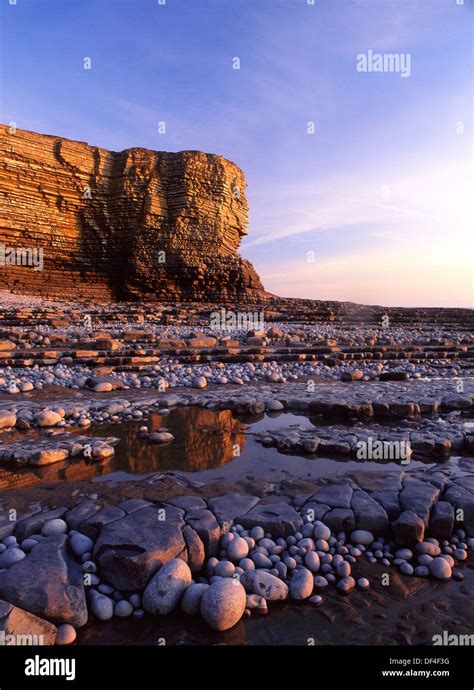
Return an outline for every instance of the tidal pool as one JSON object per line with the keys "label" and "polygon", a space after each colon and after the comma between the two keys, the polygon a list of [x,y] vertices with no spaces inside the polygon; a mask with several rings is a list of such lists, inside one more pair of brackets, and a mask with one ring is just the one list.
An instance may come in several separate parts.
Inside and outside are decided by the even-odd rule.
{"label": "tidal pool", "polygon": [[[393,568],[389,587],[382,586],[381,577],[386,568],[360,560],[354,568],[354,577],[368,577],[372,586],[368,592],[355,591],[347,598],[334,591],[325,592],[323,607],[316,609],[307,603],[289,602],[271,605],[268,616],[254,616],[242,619],[233,629],[223,633],[211,631],[200,616],[189,617],[178,611],[169,616],[146,616],[141,622],[115,619],[106,623],[94,621],[78,631],[77,645],[150,645],[157,646],[217,644],[236,645],[284,645],[431,644],[432,635],[453,625],[464,632],[474,625],[472,610],[466,617],[466,606],[474,590],[474,573],[470,559],[463,567],[466,578],[464,582],[439,583],[418,578],[400,576]],[[165,416],[154,413],[145,421],[95,425],[86,432],[77,428],[72,433],[94,437],[114,436],[120,439],[115,448],[115,455],[103,463],[94,463],[79,459],[35,469],[1,469],[0,488],[7,489],[47,482],[51,492],[64,481],[89,480],[131,481],[162,472],[186,475],[204,483],[222,479],[227,485],[248,477],[271,476],[275,478],[311,478],[361,471],[387,472],[401,467],[395,462],[358,461],[344,457],[310,457],[280,452],[275,448],[265,448],[255,440],[254,433],[300,425],[310,428],[321,423],[303,414],[278,413],[252,418],[238,418],[228,410],[214,411],[197,407],[178,407]],[[140,436],[139,428],[145,424],[152,431],[166,426],[176,439],[168,445],[157,445]],[[20,437],[34,444],[39,436],[38,431],[13,432],[4,442]],[[440,464],[411,460],[410,467]]]}
{"label": "tidal pool", "polygon": [[[255,475],[272,473],[303,478],[314,478],[342,472],[359,470],[383,472],[400,468],[401,464],[396,462],[358,460],[344,456],[307,456],[264,447],[254,439],[254,433],[272,429],[289,428],[295,424],[310,428],[316,424],[310,417],[291,413],[262,414],[257,418],[236,417],[230,410],[214,411],[195,406],[174,408],[166,417],[154,412],[147,420],[95,425],[87,430],[73,428],[72,433],[94,437],[115,437],[120,439],[115,448],[115,455],[103,462],[92,462],[81,457],[42,467],[17,469],[6,466],[0,469],[0,489],[20,488],[43,482],[101,479],[106,477],[112,480],[132,479],[158,472],[192,473],[194,477],[204,482],[218,479],[237,481],[249,474]],[[140,435],[139,429],[145,424],[153,432],[165,426],[175,437],[174,441],[165,445],[154,444]],[[4,443],[21,437],[33,444],[38,436],[38,431],[14,432],[3,436]],[[427,460],[411,459],[409,467],[439,464]]]}

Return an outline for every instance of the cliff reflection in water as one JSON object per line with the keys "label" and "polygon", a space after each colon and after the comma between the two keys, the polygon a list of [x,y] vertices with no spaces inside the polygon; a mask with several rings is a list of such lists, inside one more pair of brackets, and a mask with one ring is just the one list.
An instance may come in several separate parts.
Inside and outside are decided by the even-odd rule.
{"label": "cliff reflection in water", "polygon": [[234,448],[237,444],[242,453],[246,438],[242,432],[245,426],[234,418],[230,410],[212,411],[196,407],[178,408],[165,417],[153,413],[147,421],[147,425],[151,432],[165,426],[176,438],[173,442],[165,446],[157,445],[138,437],[138,424],[127,429],[121,435],[115,426],[107,427],[107,434],[120,436],[121,441],[115,448],[116,452],[113,470],[118,469],[136,474],[142,474],[158,470],[166,471],[177,470],[190,472],[216,468],[225,464],[235,458]]}
{"label": "cliff reflection in water", "polygon": [[[104,424],[93,428],[90,436],[103,437],[114,436],[121,439],[115,447],[115,455],[102,462],[92,462],[83,458],[76,458],[42,467],[16,469],[5,466],[0,468],[0,489],[22,488],[43,482],[87,480],[118,471],[136,474],[144,474],[156,471],[199,471],[220,467],[235,458],[234,449],[237,445],[242,453],[247,437],[242,433],[245,425],[234,418],[229,410],[217,412],[196,407],[175,408],[167,417],[154,413],[144,422],[127,422],[120,424]],[[140,437],[138,429],[146,423],[151,432],[165,426],[176,438],[168,445],[158,445]],[[37,437],[29,433],[29,440],[33,445]],[[81,429],[75,433],[84,433]]]}

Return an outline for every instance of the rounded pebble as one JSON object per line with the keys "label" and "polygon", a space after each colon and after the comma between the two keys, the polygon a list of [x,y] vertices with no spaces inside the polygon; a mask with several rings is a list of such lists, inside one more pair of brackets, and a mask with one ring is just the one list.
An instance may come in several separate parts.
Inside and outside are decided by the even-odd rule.
{"label": "rounded pebble", "polygon": [[366,546],[371,545],[374,540],[374,535],[370,531],[366,530],[356,530],[351,533],[351,539],[352,543],[358,546],[361,545]]}
{"label": "rounded pebble", "polygon": [[26,553],[19,548],[8,548],[4,553],[0,555],[0,569],[6,569],[12,566],[22,560],[26,557]]}
{"label": "rounded pebble", "polygon": [[191,585],[192,579],[191,571],[188,565],[180,559],[172,559],[162,566],[147,584],[142,597],[143,607],[146,611],[152,614],[160,614],[164,615],[171,612],[176,606],[187,588]]}
{"label": "rounded pebble", "polygon": [[214,570],[214,575],[221,577],[232,577],[235,572],[235,566],[231,562],[226,560],[222,560],[217,565]]}
{"label": "rounded pebble", "polygon": [[353,577],[349,576],[345,576],[338,581],[336,586],[338,590],[342,593],[347,594],[351,592],[354,588],[356,583]]}
{"label": "rounded pebble", "polygon": [[300,570],[296,570],[290,581],[289,589],[290,597],[295,600],[303,600],[309,598],[312,593],[314,585],[314,580],[311,571],[306,568],[301,568]]}
{"label": "rounded pebble", "polygon": [[250,531],[249,536],[255,540],[255,541],[259,541],[259,540],[264,538],[265,534],[263,528],[259,526],[254,526]]}
{"label": "rounded pebble", "polygon": [[400,572],[407,576],[413,575],[414,571],[414,569],[412,565],[406,562],[403,562],[400,566]]}
{"label": "rounded pebble", "polygon": [[186,589],[181,602],[181,607],[184,613],[191,615],[197,615],[200,611],[202,597],[205,591],[209,586],[208,584],[196,583]]}
{"label": "rounded pebble", "polygon": [[45,536],[49,536],[63,534],[67,532],[67,524],[64,520],[60,519],[52,519],[54,520],[49,520],[42,525],[41,533]]}
{"label": "rounded pebble", "polygon": [[85,554],[92,551],[94,544],[92,540],[87,536],[81,533],[75,533],[70,539],[70,543],[72,551],[79,557],[81,557]]}
{"label": "rounded pebble", "polygon": [[246,593],[244,587],[237,581],[231,578],[226,578],[213,582],[204,592],[201,601],[201,615],[211,628],[220,631],[224,631],[233,627],[241,618],[246,607]]}
{"label": "rounded pebble", "polygon": [[227,553],[229,560],[234,563],[246,558],[249,552],[249,545],[245,539],[239,536],[237,536],[230,542],[227,548]]}
{"label": "rounded pebble", "polygon": [[133,612],[133,607],[131,603],[126,600],[121,600],[115,604],[114,609],[114,615],[118,617],[122,617],[122,618],[130,616]]}
{"label": "rounded pebble", "polygon": [[114,603],[112,599],[105,595],[96,593],[91,597],[91,610],[94,616],[101,621],[105,621],[109,620],[113,617],[114,609]]}
{"label": "rounded pebble", "polygon": [[441,552],[440,546],[431,542],[426,541],[424,542],[420,542],[416,545],[415,550],[418,554],[426,554],[432,557],[438,556]]}
{"label": "rounded pebble", "polygon": [[313,606],[318,607],[322,605],[323,601],[323,597],[319,595],[314,595],[309,598],[309,604],[310,602]]}
{"label": "rounded pebble", "polygon": [[320,521],[316,521],[314,524],[313,535],[316,540],[319,539],[327,540],[331,537],[331,532],[329,528],[324,523]]}
{"label": "rounded pebble", "polygon": [[437,579],[445,581],[450,579],[452,574],[451,567],[446,558],[440,556],[433,559],[429,566],[430,572]]}
{"label": "rounded pebble", "polygon": [[304,560],[306,567],[313,573],[319,572],[320,567],[320,559],[317,553],[313,551],[308,551],[305,555]]}
{"label": "rounded pebble", "polygon": [[71,644],[75,641],[76,637],[76,630],[72,625],[68,624],[60,624],[57,628],[55,643],[57,645],[67,645]]}

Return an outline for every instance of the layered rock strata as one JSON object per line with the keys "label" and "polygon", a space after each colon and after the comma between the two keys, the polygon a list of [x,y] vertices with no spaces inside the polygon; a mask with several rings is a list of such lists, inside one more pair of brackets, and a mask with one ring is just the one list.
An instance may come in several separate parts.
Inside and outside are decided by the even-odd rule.
{"label": "layered rock strata", "polygon": [[235,164],[219,156],[195,151],[172,153],[135,148],[114,152],[76,141],[0,126],[1,161],[0,166],[0,287],[19,292],[65,299],[126,299],[199,300],[260,299],[265,293],[259,278],[251,264],[236,253],[242,238],[247,232],[248,209],[245,176]]}

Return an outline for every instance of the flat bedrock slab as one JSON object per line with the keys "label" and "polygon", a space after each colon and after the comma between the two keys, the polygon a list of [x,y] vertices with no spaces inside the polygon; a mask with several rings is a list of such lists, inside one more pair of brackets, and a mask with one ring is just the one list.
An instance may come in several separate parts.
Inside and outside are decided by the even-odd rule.
{"label": "flat bedrock slab", "polygon": [[409,510],[407,510],[402,513],[392,525],[392,529],[394,538],[396,544],[402,546],[410,546],[419,542],[423,541],[425,529],[425,525],[422,519],[417,514]]}
{"label": "flat bedrock slab", "polygon": [[438,498],[440,494],[440,490],[428,482],[405,476],[403,488],[399,496],[399,500],[402,510],[407,510],[415,512],[423,521],[426,527],[427,526],[432,506]]}
{"label": "flat bedrock slab", "polygon": [[355,517],[353,511],[349,508],[334,508],[324,515],[324,523],[330,528],[332,532],[337,533],[342,531],[347,532],[353,532],[356,528]]}
{"label": "flat bedrock slab", "polygon": [[210,509],[216,517],[220,524],[230,523],[237,518],[246,514],[257,504],[259,499],[255,496],[251,496],[234,493],[231,493],[207,500]]}
{"label": "flat bedrock slab", "polygon": [[286,537],[302,528],[303,522],[301,516],[296,512],[294,508],[285,503],[276,503],[274,504],[258,504],[248,512],[242,516],[236,517],[236,522],[240,524],[246,529],[250,529],[255,526],[261,526],[265,531],[270,533],[275,537]]}
{"label": "flat bedrock slab", "polygon": [[447,539],[453,534],[455,515],[453,506],[446,501],[439,501],[434,504],[431,514],[429,524],[429,531],[432,536],[441,539]]}
{"label": "flat bedrock slab", "polygon": [[323,504],[318,503],[314,501],[309,501],[304,504],[300,511],[303,516],[309,516],[311,521],[316,521],[320,520],[323,521],[324,516],[331,510],[330,506]]}
{"label": "flat bedrock slab", "polygon": [[207,507],[206,503],[201,497],[197,496],[187,495],[179,496],[167,500],[166,503],[173,505],[186,511],[194,509],[206,509]]}
{"label": "flat bedrock slab", "polygon": [[127,514],[130,514],[142,508],[153,505],[153,503],[149,501],[143,499],[139,499],[129,498],[131,499],[126,499],[120,503],[118,507],[122,510]]}
{"label": "flat bedrock slab", "polygon": [[111,505],[103,508],[87,519],[79,522],[78,530],[88,536],[92,539],[96,539],[104,526],[115,521],[119,520],[125,516],[126,512],[118,507]]}
{"label": "flat bedrock slab", "polygon": [[3,540],[5,537],[13,535],[16,529],[21,522],[41,512],[41,507],[38,506],[28,512],[21,515],[17,515],[16,521],[11,519],[10,511],[6,510],[0,511],[0,540]]}
{"label": "flat bedrock slab", "polygon": [[190,525],[186,525],[183,530],[183,536],[186,546],[188,564],[192,573],[199,573],[201,570],[204,564],[206,556],[205,547],[203,542],[195,530]]}
{"label": "flat bedrock slab", "polygon": [[378,503],[366,492],[362,490],[353,491],[351,506],[355,516],[356,529],[373,531],[378,535],[385,535],[389,529],[389,518],[384,508]]}
{"label": "flat bedrock slab", "polygon": [[136,591],[143,589],[160,567],[183,552],[186,546],[182,531],[185,525],[182,510],[173,506],[156,506],[146,507],[105,525],[102,529],[95,545],[93,557],[99,567],[99,571],[110,584],[119,589]]}
{"label": "flat bedrock slab", "polygon": [[452,482],[445,492],[443,499],[453,505],[456,510],[461,510],[463,516],[462,523],[471,535],[474,535],[474,494],[465,486],[462,484],[467,483],[466,478],[462,478],[462,480]]}
{"label": "flat bedrock slab", "polygon": [[206,509],[192,509],[186,513],[186,521],[195,531],[199,536],[203,543],[208,556],[215,556],[218,552],[219,542],[222,532],[222,530],[213,513]]}
{"label": "flat bedrock slab", "polygon": [[441,405],[442,409],[447,411],[460,409],[465,410],[469,410],[472,405],[472,395],[467,395],[451,394],[442,398]]}
{"label": "flat bedrock slab", "polygon": [[38,616],[49,619],[56,623],[69,623],[75,627],[86,625],[88,616],[81,567],[69,557],[67,550],[67,537],[63,535],[47,537],[38,543],[26,558],[0,573],[0,596],[9,602]]}
{"label": "flat bedrock slab", "polygon": [[3,644],[10,646],[10,645],[21,646],[29,644],[40,645],[55,645],[57,629],[55,625],[39,617],[4,600],[0,600],[0,631],[4,636],[4,640]]}
{"label": "flat bedrock slab", "polygon": [[331,483],[321,487],[312,495],[311,500],[317,501],[319,503],[327,504],[332,508],[350,508],[353,491],[349,480],[339,483]]}
{"label": "flat bedrock slab", "polygon": [[78,530],[79,525],[95,515],[101,510],[102,506],[91,500],[79,503],[65,514],[64,518],[70,530]]}
{"label": "flat bedrock slab", "polygon": [[397,519],[402,511],[401,510],[398,498],[399,495],[397,491],[391,491],[374,491],[371,496],[385,511],[391,522]]}
{"label": "flat bedrock slab", "polygon": [[58,508],[48,511],[36,513],[36,514],[19,522],[15,531],[15,535],[19,543],[31,535],[40,533],[44,524],[50,520],[62,518],[68,510],[65,508]]}

